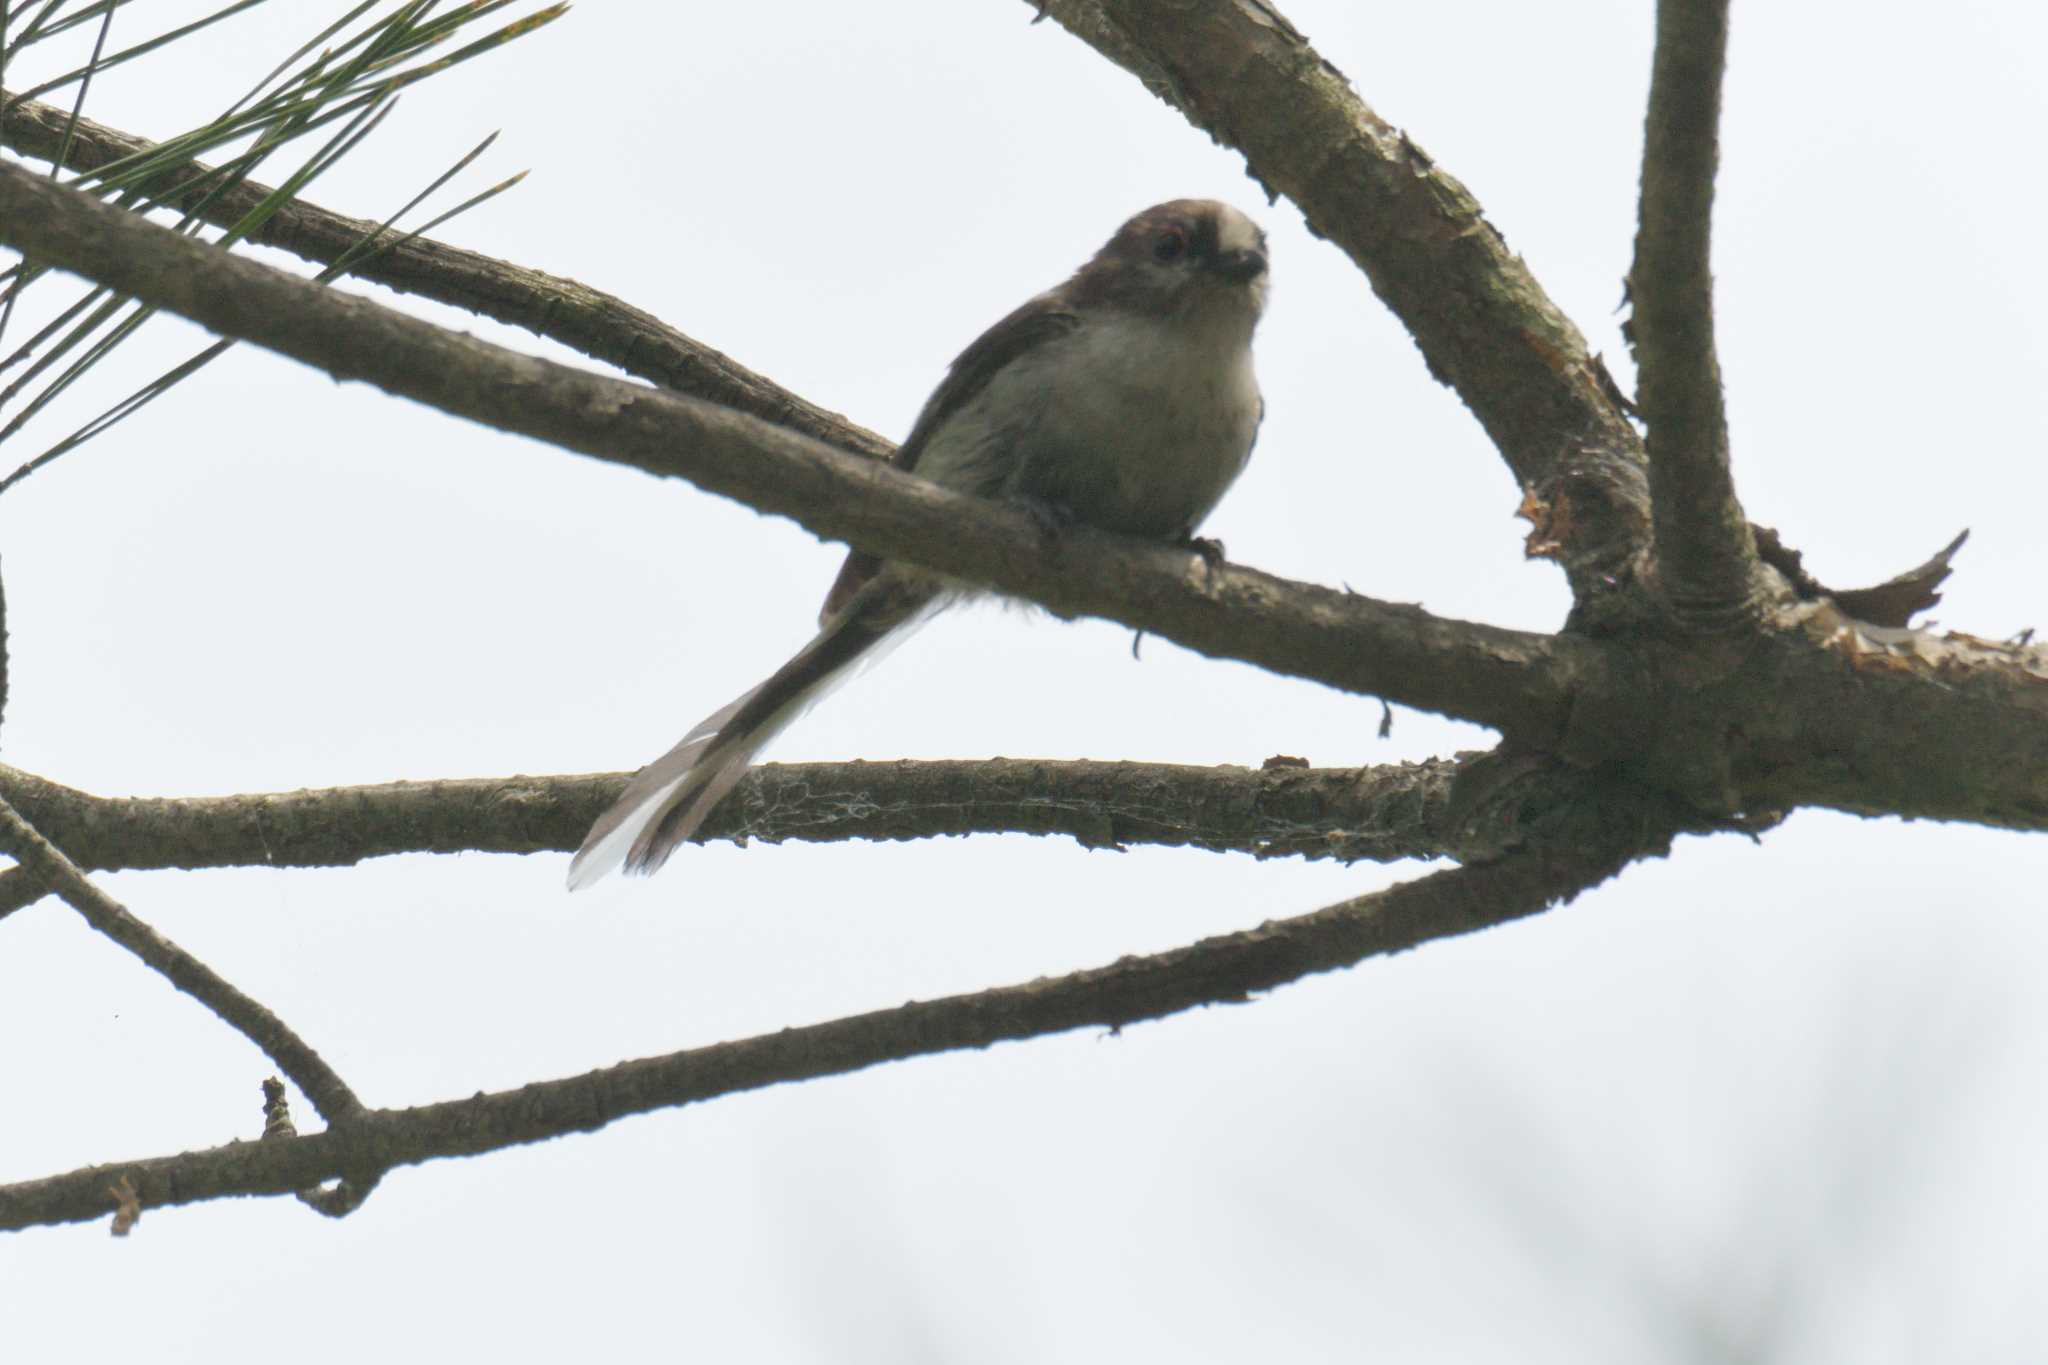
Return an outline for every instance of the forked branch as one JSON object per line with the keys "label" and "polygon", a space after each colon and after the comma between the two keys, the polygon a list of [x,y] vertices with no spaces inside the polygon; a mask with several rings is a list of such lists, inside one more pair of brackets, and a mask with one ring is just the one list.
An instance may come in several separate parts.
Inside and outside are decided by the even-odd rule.
{"label": "forked branch", "polygon": [[0,845],[20,863],[20,870],[55,891],[95,929],[129,951],[262,1049],[302,1090],[330,1125],[361,1114],[363,1105],[337,1073],[281,1019],[93,885],[74,864],[4,800],[0,798]]}
{"label": "forked branch", "polygon": [[1467,933],[1542,911],[1604,880],[1638,855],[1659,850],[1669,832],[1650,824],[1640,804],[1615,804],[1558,841],[1489,863],[1442,871],[1306,915],[1066,976],[920,1003],[626,1063],[579,1076],[412,1109],[367,1111],[344,1127],[307,1137],[246,1142],[168,1157],[104,1165],[0,1188],[0,1230],[93,1219],[114,1211],[118,1187],[141,1209],[234,1196],[290,1194],[357,1171],[477,1154],[604,1126],[621,1118],[783,1083],[857,1071],[879,1063],[1090,1027],[1115,1028],[1204,1005],[1243,1002],[1257,992],[1441,937]]}

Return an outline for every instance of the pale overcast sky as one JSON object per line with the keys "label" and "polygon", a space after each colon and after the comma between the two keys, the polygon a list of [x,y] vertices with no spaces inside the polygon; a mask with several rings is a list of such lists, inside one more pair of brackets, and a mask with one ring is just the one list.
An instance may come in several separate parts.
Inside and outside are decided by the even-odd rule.
{"label": "pale overcast sky", "polygon": [[[2046,840],[1809,811],[1762,840],[1691,840],[1559,912],[1286,988],[1248,1006],[902,1064],[623,1122],[600,1134],[396,1172],[343,1223],[278,1199],[155,1211],[123,1242],[100,1224],[0,1236],[0,1355],[24,1361],[696,1358],[744,1361],[2015,1361],[2031,1357],[2048,1220]],[[1069,272],[1132,210],[1181,194],[1228,198],[1271,230],[1275,293],[1258,349],[1269,414],[1252,467],[1206,528],[1248,565],[1508,626],[1554,629],[1569,603],[1558,571],[1523,559],[1513,479],[1350,264],[1138,84],[1014,0],[639,6],[588,0],[550,30],[423,86],[312,198],[381,217],[492,128],[504,131],[471,185],[531,167],[526,184],[445,230],[450,240],[614,292],[815,401],[898,438],[954,353],[1000,313]],[[802,643],[841,549],[707,494],[502,436],[241,347],[138,418],[0,499],[13,687],[0,758],[99,794],[195,794],[638,766]],[[660,878],[564,894],[565,855],[389,858],[351,870],[128,874],[102,879],[130,907],[285,1016],[376,1106],[430,1102],[891,1004],[1057,973],[1306,910],[1418,873],[1013,838],[884,845],[686,848]],[[2043,622],[2048,281],[2039,267],[2048,10],[1992,0],[1862,5],[1737,4],[1715,258],[1739,491],[1831,583],[1881,580],[1972,527],[1938,620],[1992,638]],[[1290,0],[1283,8],[1374,105],[1461,179],[1627,384],[1614,310],[1629,257],[1652,4]],[[1051,756],[1252,764],[1280,752],[1331,765],[1393,762],[1485,746],[1486,732],[1403,710],[1382,742],[1376,704],[1151,642],[1135,663],[1124,630],[985,607],[945,617],[788,733],[777,758]],[[0,923],[0,1181],[256,1137],[266,1058],[49,901]],[[152,137],[204,120],[343,6],[280,2],[95,84],[88,114]],[[0,451],[9,468],[204,338],[166,319],[85,396]],[[211,8],[161,0],[120,10],[117,39]],[[521,332],[402,300],[457,327],[567,359]],[[38,48],[8,84],[60,68]]]}

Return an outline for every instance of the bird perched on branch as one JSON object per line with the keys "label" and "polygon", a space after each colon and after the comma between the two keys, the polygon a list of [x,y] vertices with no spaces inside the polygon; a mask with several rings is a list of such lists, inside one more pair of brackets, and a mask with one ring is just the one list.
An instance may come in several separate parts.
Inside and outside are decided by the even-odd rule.
{"label": "bird perched on branch", "polygon": [[[956,359],[894,458],[899,466],[953,490],[1026,504],[1051,525],[1069,521],[1141,537],[1186,542],[1241,472],[1263,416],[1250,347],[1266,296],[1268,262],[1264,234],[1246,215],[1218,201],[1176,200],[1139,212],[1067,281],[1025,303],[985,332]],[[659,868],[741,778],[760,750],[863,656],[940,607],[980,591],[967,583],[854,549],[824,600],[818,635],[768,679],[697,724],[673,749],[644,768],[594,825],[569,868],[570,889],[586,887],[619,865],[642,874]]]}

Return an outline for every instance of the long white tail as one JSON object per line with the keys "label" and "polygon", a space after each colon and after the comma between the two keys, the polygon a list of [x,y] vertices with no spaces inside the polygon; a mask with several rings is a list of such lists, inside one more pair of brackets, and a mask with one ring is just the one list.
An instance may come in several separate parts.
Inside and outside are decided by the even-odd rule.
{"label": "long white tail", "polygon": [[622,864],[629,874],[652,873],[697,832],[708,815],[740,780],[761,750],[886,639],[918,621],[940,598],[936,584],[886,571],[867,584],[839,612],[828,619],[816,637],[764,682],[698,723],[668,752],[645,767],[626,787],[617,801],[596,821],[570,865],[566,883],[571,891],[589,886]]}

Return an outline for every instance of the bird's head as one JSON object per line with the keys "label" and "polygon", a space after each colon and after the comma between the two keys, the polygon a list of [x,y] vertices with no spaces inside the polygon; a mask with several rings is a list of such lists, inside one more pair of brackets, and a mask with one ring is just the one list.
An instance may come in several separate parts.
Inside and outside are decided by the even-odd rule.
{"label": "bird's head", "polygon": [[1102,305],[1163,316],[1239,321],[1249,329],[1263,310],[1268,284],[1268,261],[1265,234],[1247,215],[1220,201],[1185,199],[1158,204],[1130,218],[1072,281],[1076,303]]}

